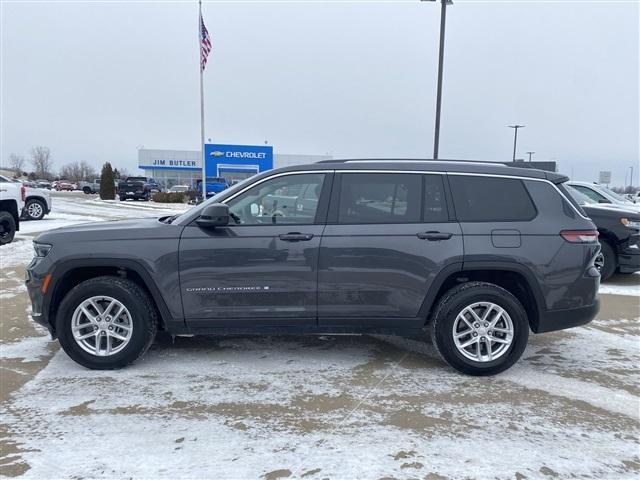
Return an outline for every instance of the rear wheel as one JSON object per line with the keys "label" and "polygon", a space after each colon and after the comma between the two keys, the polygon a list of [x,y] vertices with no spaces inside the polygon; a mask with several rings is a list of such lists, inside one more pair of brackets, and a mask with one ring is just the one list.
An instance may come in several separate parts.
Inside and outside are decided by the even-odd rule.
{"label": "rear wheel", "polygon": [[136,283],[130,280],[111,276],[104,276],[85,281],[73,288],[63,299],[56,320],[56,328],[60,343],[67,354],[77,363],[91,369],[118,369],[130,364],[146,352],[155,337],[157,326],[157,319],[155,309],[150,299]]}
{"label": "rear wheel", "polygon": [[92,193],[90,188],[88,187],[83,187],[83,189],[82,189],[85,194],[90,194]]}
{"label": "rear wheel", "polygon": [[0,245],[8,244],[12,242],[14,238],[16,230],[16,222],[12,214],[8,212],[4,211],[0,211]]}
{"label": "rear wheel", "polygon": [[529,329],[526,312],[520,302],[511,293],[496,285],[484,282],[469,282],[453,288],[444,294],[436,307],[430,327],[432,340],[438,352],[449,365],[462,373],[481,376],[497,374],[509,368],[520,358],[527,344]]}
{"label": "rear wheel", "polygon": [[30,220],[39,220],[43,218],[45,214],[45,207],[43,202],[39,200],[35,199],[31,199],[26,202],[25,208],[26,218]]}
{"label": "rear wheel", "polygon": [[601,240],[599,241],[601,249],[593,263],[600,273],[601,280],[605,280],[611,277],[614,273],[617,267],[616,255],[610,244],[607,241]]}

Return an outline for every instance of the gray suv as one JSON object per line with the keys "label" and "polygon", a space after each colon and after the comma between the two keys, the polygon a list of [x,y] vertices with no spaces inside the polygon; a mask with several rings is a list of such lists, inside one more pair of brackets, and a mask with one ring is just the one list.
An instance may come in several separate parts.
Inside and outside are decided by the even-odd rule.
{"label": "gray suv", "polygon": [[428,327],[437,350],[448,364],[466,374],[491,375],[509,368],[524,352],[530,330],[541,333],[587,324],[598,312],[599,271],[593,265],[599,250],[596,227],[563,188],[564,176],[544,171],[468,162],[350,160],[324,162],[269,171],[243,181],[179,216],[71,226],[39,235],[34,242],[36,254],[26,273],[34,320],[47,328],[73,360],[92,369],[119,369],[145,353],[159,329],[172,334],[377,333],[413,335]]}

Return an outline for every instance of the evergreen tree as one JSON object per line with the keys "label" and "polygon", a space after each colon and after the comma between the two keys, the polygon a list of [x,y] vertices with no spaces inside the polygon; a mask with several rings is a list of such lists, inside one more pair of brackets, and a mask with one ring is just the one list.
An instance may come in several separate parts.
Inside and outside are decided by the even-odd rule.
{"label": "evergreen tree", "polygon": [[111,164],[107,161],[102,168],[100,180],[100,198],[104,200],[114,200],[116,193],[114,181],[114,173]]}

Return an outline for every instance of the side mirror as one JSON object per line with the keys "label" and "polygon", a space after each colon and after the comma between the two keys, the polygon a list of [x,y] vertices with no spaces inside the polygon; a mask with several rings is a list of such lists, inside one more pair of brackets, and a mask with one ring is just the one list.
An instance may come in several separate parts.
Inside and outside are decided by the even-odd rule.
{"label": "side mirror", "polygon": [[227,205],[219,203],[215,203],[205,207],[196,222],[200,227],[207,228],[212,228],[226,226],[229,224],[229,209]]}

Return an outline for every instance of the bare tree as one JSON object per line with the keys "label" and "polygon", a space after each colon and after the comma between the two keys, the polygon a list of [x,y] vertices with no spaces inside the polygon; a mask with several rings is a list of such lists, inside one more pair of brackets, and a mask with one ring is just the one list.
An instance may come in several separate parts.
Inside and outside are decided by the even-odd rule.
{"label": "bare tree", "polygon": [[53,175],[51,173],[52,165],[51,152],[49,148],[45,146],[36,146],[31,149],[31,161],[37,177],[40,178],[49,178]]}
{"label": "bare tree", "polygon": [[9,158],[9,162],[10,168],[14,171],[14,175],[16,178],[22,176],[22,175],[26,161],[25,157],[23,156],[12,153]]}
{"label": "bare tree", "polygon": [[95,170],[88,163],[84,161],[77,161],[65,165],[61,168],[60,173],[60,177],[63,179],[69,180],[73,182],[77,182],[90,179],[96,176]]}

